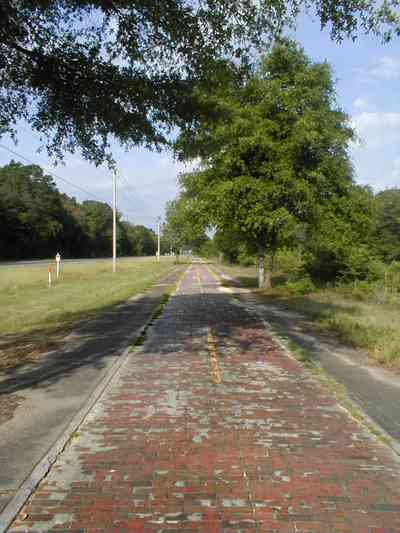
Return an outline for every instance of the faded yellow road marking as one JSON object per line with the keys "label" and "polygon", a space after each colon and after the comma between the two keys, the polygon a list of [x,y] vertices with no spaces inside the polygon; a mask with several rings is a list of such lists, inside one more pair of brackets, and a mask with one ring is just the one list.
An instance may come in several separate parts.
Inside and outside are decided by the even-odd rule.
{"label": "faded yellow road marking", "polygon": [[[214,384],[221,384],[221,377],[218,358],[218,354],[216,348],[214,337],[211,329],[209,326],[208,331],[207,343],[210,361],[211,378]],[[199,287],[201,293],[205,292],[204,291],[202,280],[200,275],[200,271],[201,270],[197,269],[195,274]]]}
{"label": "faded yellow road marking", "polygon": [[220,384],[222,380],[221,379],[219,364],[218,355],[213,334],[211,328],[208,328],[208,340],[207,338],[209,355],[210,359],[211,377],[214,384]]}

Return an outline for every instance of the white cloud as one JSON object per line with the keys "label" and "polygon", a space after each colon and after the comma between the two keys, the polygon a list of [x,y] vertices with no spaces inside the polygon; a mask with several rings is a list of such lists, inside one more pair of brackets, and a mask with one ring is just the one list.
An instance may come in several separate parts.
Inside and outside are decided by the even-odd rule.
{"label": "white cloud", "polygon": [[368,146],[373,147],[382,145],[386,145],[394,143],[400,143],[400,112],[363,112],[352,118],[352,124],[356,131],[362,143],[366,143]]}
{"label": "white cloud", "polygon": [[400,157],[396,159],[395,159],[392,164],[392,171],[389,177],[394,182],[392,183],[396,184],[398,188],[400,185]]}
{"label": "white cloud", "polygon": [[391,56],[384,56],[368,71],[371,76],[379,79],[390,80],[400,78],[400,58]]}
{"label": "white cloud", "polygon": [[353,68],[352,70],[356,76],[357,80],[368,84],[372,81],[384,81],[388,83],[400,79],[400,57],[392,56],[383,56],[368,66],[359,67],[359,66]]}
{"label": "white cloud", "polygon": [[352,118],[352,124],[356,131],[360,142],[353,143],[351,153],[355,168],[357,181],[364,184],[368,184],[377,190],[400,185],[400,112],[362,112]]}
{"label": "white cloud", "polygon": [[368,99],[366,98],[359,97],[354,100],[352,104],[353,108],[360,111],[363,111],[371,107]]}

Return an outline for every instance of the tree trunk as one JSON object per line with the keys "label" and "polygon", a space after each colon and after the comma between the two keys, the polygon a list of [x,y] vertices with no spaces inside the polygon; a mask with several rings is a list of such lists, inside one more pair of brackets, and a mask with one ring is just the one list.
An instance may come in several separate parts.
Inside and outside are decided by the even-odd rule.
{"label": "tree trunk", "polygon": [[266,272],[265,268],[265,259],[263,254],[258,257],[258,287],[260,288],[271,289],[271,283],[272,275],[274,264],[274,253],[269,256],[268,269]]}
{"label": "tree trunk", "polygon": [[272,275],[274,268],[274,264],[275,254],[276,253],[272,252],[269,256],[268,267],[268,269],[265,275],[265,279],[264,283],[263,288],[270,289],[272,286]]}
{"label": "tree trunk", "polygon": [[265,264],[264,255],[260,255],[258,259],[258,286],[259,288],[263,288],[265,283]]}
{"label": "tree trunk", "polygon": [[274,264],[275,256],[275,252],[271,252],[270,256],[269,257],[269,269],[271,276],[274,270]]}

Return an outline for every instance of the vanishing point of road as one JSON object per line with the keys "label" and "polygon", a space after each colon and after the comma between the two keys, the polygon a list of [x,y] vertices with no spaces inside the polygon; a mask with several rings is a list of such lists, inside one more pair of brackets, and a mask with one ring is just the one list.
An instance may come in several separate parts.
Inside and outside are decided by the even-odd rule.
{"label": "vanishing point of road", "polygon": [[10,527],[10,531],[44,531],[168,533],[392,533],[400,531],[400,463],[392,450],[376,440],[340,407],[330,392],[324,387],[274,339],[266,325],[223,291],[206,265],[193,263],[187,270],[161,315],[149,329],[144,344],[131,352],[105,391]]}

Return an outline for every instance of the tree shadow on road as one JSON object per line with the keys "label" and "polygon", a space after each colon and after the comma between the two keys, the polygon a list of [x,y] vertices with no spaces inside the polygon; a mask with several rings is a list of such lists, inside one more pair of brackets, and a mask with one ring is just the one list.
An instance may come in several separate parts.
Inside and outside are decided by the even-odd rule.
{"label": "tree shadow on road", "polygon": [[[0,395],[16,393],[25,389],[48,388],[63,379],[72,377],[86,368],[91,367],[101,370],[108,365],[110,358],[120,357],[130,340],[132,344],[146,321],[150,320],[163,300],[164,290],[156,298],[149,293],[138,299],[110,309],[97,318],[81,324],[79,328],[74,330],[68,343],[61,347],[28,364],[17,366],[4,373],[0,383]],[[229,336],[237,327],[254,328],[255,318],[243,310],[238,312],[236,307],[232,305],[230,296],[219,293],[207,294],[177,295],[167,304],[167,314],[163,313],[148,330],[145,351],[150,354],[155,351],[165,353],[181,350],[183,345],[190,350],[198,338],[202,339],[203,344],[209,327],[219,330],[222,335]]]}

